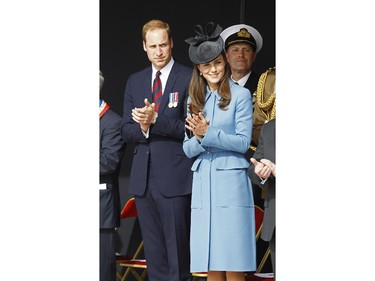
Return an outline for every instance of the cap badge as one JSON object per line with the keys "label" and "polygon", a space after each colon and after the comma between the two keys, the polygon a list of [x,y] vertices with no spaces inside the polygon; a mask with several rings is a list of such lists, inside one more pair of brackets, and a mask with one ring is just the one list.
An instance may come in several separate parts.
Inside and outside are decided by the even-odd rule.
{"label": "cap badge", "polygon": [[251,38],[251,34],[248,32],[246,28],[241,28],[239,32],[237,34],[238,37],[243,38]]}

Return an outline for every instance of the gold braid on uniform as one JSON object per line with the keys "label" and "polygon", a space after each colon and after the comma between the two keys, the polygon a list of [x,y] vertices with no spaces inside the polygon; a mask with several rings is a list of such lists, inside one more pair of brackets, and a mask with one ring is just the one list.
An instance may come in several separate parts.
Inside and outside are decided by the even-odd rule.
{"label": "gold braid on uniform", "polygon": [[[266,72],[262,73],[259,79],[257,87],[257,91],[256,96],[258,105],[262,112],[265,116],[267,120],[268,121],[275,118],[276,116],[276,97],[275,92],[271,94],[267,101],[264,101],[264,93],[265,83],[268,75],[270,71],[271,72],[273,68],[269,68]],[[270,110],[272,106],[272,110],[270,112]]]}

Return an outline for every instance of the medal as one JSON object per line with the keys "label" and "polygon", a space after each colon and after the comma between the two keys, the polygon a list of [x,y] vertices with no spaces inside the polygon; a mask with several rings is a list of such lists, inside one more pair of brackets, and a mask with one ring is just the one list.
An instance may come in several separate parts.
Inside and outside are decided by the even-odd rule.
{"label": "medal", "polygon": [[170,108],[174,107],[174,108],[178,106],[178,100],[179,92],[173,92],[169,94],[169,100],[168,107]]}
{"label": "medal", "polygon": [[173,106],[176,107],[177,107],[178,103],[178,92],[174,92],[174,101]]}
{"label": "medal", "polygon": [[172,108],[173,104],[173,99],[174,97],[173,93],[170,93],[169,96],[169,100],[168,107],[171,108]]}

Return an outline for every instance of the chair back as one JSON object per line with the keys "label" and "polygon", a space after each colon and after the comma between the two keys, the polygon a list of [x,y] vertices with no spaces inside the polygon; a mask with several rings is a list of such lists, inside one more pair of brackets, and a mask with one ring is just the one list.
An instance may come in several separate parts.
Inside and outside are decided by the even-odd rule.
{"label": "chair back", "polygon": [[[143,249],[144,245],[143,239],[138,246],[133,256],[132,257],[124,256],[118,256],[116,260],[117,270],[117,275],[120,281],[126,281],[131,273],[137,281],[142,281],[146,278],[147,272],[147,264],[145,259],[140,259],[138,257]],[[137,219],[138,215],[136,207],[135,198],[131,197],[125,204],[121,212],[121,219],[131,218],[132,217]],[[125,268],[125,272],[122,272],[121,268]]]}
{"label": "chair back", "polygon": [[124,206],[121,212],[121,219],[123,219],[131,217],[136,217],[138,216],[135,202],[135,198],[133,197],[129,199]]}
{"label": "chair back", "polygon": [[256,205],[255,206],[254,210],[255,214],[255,218],[256,236],[256,240],[258,240],[259,236],[260,236],[263,225],[264,210],[260,207]]}

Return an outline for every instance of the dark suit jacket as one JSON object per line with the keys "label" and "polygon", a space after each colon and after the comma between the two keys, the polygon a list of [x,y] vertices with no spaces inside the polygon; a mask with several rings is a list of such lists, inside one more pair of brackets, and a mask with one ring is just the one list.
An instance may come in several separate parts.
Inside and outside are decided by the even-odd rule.
{"label": "dark suit jacket", "polygon": [[249,89],[252,95],[253,95],[257,88],[258,80],[259,82],[260,75],[259,75],[253,71],[252,71],[249,77],[244,86],[245,88]]}
{"label": "dark suit jacket", "polygon": [[[149,184],[157,188],[164,196],[171,197],[191,194],[192,184],[192,175],[191,168],[193,160],[186,157],[182,147],[185,129],[185,121],[187,109],[188,86],[191,78],[192,69],[175,62],[172,68],[165,87],[156,123],[150,127],[149,139],[145,138],[140,128],[139,124],[133,121],[131,112],[134,107],[143,107],[145,98],[152,102],[151,91],[151,80],[152,70],[151,66],[139,72],[130,75],[126,87],[124,97],[124,112],[122,122],[122,135],[126,142],[135,144],[132,166],[129,185],[129,193],[135,195],[142,196],[145,192],[147,185]],[[168,107],[169,97],[169,93],[178,92],[178,104],[174,107]]]}
{"label": "dark suit jacket", "polygon": [[100,190],[100,228],[113,228],[120,225],[120,213],[121,209],[119,195],[119,181],[118,177],[119,173],[121,159],[125,148],[125,145],[120,132],[121,117],[111,110],[109,108],[100,119],[100,183],[106,183],[107,190]]}
{"label": "dark suit jacket", "polygon": [[[271,175],[265,183],[265,184],[261,186],[259,177],[255,174],[254,169],[254,165],[250,163],[249,171],[249,175],[253,183],[258,185],[263,188],[267,188],[266,198],[264,202],[264,211],[265,209],[261,238],[266,241],[270,241],[272,237],[275,227],[275,194],[276,182],[275,178]],[[258,145],[256,151],[252,157],[258,160],[263,159],[267,159],[271,161],[276,164],[275,153],[275,127],[276,119],[273,119],[263,125],[260,136]]]}

